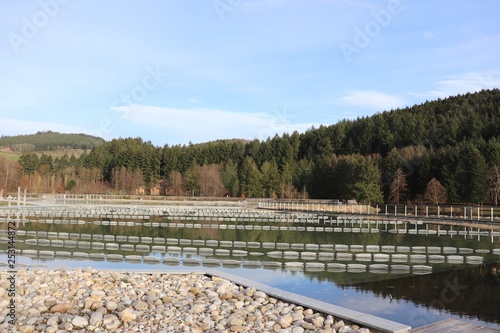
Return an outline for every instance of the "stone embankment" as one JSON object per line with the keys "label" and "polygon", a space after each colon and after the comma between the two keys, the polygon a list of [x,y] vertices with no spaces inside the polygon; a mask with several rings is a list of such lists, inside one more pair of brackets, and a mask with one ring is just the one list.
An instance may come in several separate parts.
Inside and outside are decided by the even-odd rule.
{"label": "stone embankment", "polygon": [[283,302],[253,288],[241,287],[225,279],[197,274],[133,273],[109,271],[101,271],[89,268],[66,270],[19,270],[16,275],[16,326],[9,324],[8,307],[10,300],[7,291],[10,285],[7,271],[0,271],[0,331],[35,332],[160,332],[288,332],[292,333],[311,332],[371,332],[366,328],[361,328],[355,325],[348,326],[341,320],[315,312],[297,305]]}

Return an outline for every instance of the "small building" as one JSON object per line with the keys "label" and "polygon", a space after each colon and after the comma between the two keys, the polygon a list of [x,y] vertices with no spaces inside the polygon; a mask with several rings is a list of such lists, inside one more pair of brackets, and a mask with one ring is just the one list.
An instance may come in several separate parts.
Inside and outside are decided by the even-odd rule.
{"label": "small building", "polygon": [[140,186],[135,189],[135,194],[138,195],[145,195],[146,193],[146,187],[144,186]]}
{"label": "small building", "polygon": [[157,185],[153,187],[150,190],[150,195],[152,195],[156,196],[161,194],[161,186],[159,185]]}

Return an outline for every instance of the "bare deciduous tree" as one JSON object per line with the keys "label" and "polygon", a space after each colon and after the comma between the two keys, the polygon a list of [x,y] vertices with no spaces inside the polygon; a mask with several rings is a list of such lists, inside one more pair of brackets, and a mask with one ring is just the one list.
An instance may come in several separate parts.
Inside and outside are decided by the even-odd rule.
{"label": "bare deciduous tree", "polygon": [[171,193],[176,196],[183,196],[184,194],[184,189],[183,178],[181,173],[177,171],[172,171],[170,175],[169,176],[167,184],[167,193]]}
{"label": "bare deciduous tree", "polygon": [[221,165],[212,164],[210,165],[204,165],[200,167],[199,174],[200,175],[199,180],[200,195],[208,197],[216,197],[225,195],[224,185],[222,180],[221,173]]}
{"label": "bare deciduous tree", "polygon": [[427,185],[426,190],[424,195],[424,199],[427,201],[437,205],[445,203],[447,200],[447,193],[446,189],[439,181],[434,178],[432,178]]}
{"label": "bare deciduous tree", "polygon": [[4,189],[6,191],[11,191],[20,186],[21,174],[21,170],[19,164],[15,162],[9,161],[1,155],[0,157],[0,189]]}
{"label": "bare deciduous tree", "polygon": [[144,185],[143,175],[141,169],[130,170],[123,166],[120,168],[114,168],[112,171],[112,184],[114,189],[118,191],[128,193],[132,193],[140,187]]}
{"label": "bare deciduous tree", "polygon": [[389,202],[399,204],[401,200],[405,200],[408,185],[407,184],[406,177],[403,171],[399,168],[400,169],[397,169],[394,175],[390,190],[389,198]]}

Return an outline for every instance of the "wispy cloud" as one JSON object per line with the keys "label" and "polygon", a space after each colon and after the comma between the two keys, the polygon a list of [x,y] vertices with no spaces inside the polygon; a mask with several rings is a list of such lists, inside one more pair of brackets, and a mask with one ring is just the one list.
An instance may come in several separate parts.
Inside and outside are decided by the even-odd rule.
{"label": "wispy cloud", "polygon": [[366,108],[370,110],[381,111],[389,110],[394,108],[401,107],[407,105],[404,99],[398,96],[380,92],[371,90],[358,90],[352,92],[345,96],[340,99],[341,103],[353,106]]}
{"label": "wispy cloud", "polygon": [[470,92],[476,92],[485,89],[500,88],[500,71],[492,71],[490,72],[471,72],[447,77],[439,81],[434,84],[435,89],[421,93],[411,93],[411,95],[419,97],[424,97],[432,99],[438,98],[442,98]]}
{"label": "wispy cloud", "polygon": [[296,130],[301,132],[320,124],[310,123],[292,123],[285,113],[251,113],[233,112],[224,110],[203,108],[187,109],[139,105],[133,107],[121,106],[113,108],[113,111],[119,112],[125,115],[124,120],[154,129],[163,131],[171,137],[175,137],[176,141],[185,142],[191,141],[197,143],[220,139],[234,138],[263,140],[276,134],[291,133]]}

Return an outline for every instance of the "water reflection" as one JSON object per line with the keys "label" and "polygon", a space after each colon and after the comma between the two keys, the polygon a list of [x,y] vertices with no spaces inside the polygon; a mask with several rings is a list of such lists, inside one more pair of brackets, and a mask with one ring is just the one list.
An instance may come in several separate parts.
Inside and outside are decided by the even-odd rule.
{"label": "water reflection", "polygon": [[[81,223],[63,223],[54,218],[52,223],[20,223],[16,246],[20,263],[28,265],[45,265],[53,267],[91,267],[122,270],[199,271],[215,270],[225,271],[276,287],[324,301],[411,325],[417,327],[450,317],[465,317],[500,327],[500,313],[496,310],[500,304],[499,259],[500,237],[479,231],[432,225],[405,226],[406,233],[395,232],[385,224],[357,228],[331,224],[312,226],[306,223],[271,223],[267,220],[244,221],[240,220],[207,221],[201,220],[176,220],[162,216],[124,219],[122,224],[111,218],[102,218],[98,224],[95,218],[78,219]],[[431,267],[432,274],[425,270],[415,274],[417,266]],[[408,267],[408,270],[394,271],[395,266]],[[0,253],[0,262],[6,262],[6,256]],[[0,243],[0,249],[6,249],[6,243]],[[26,256],[33,250],[31,258]],[[159,263],[149,263],[157,259]],[[426,231],[424,236],[419,230]]]}

